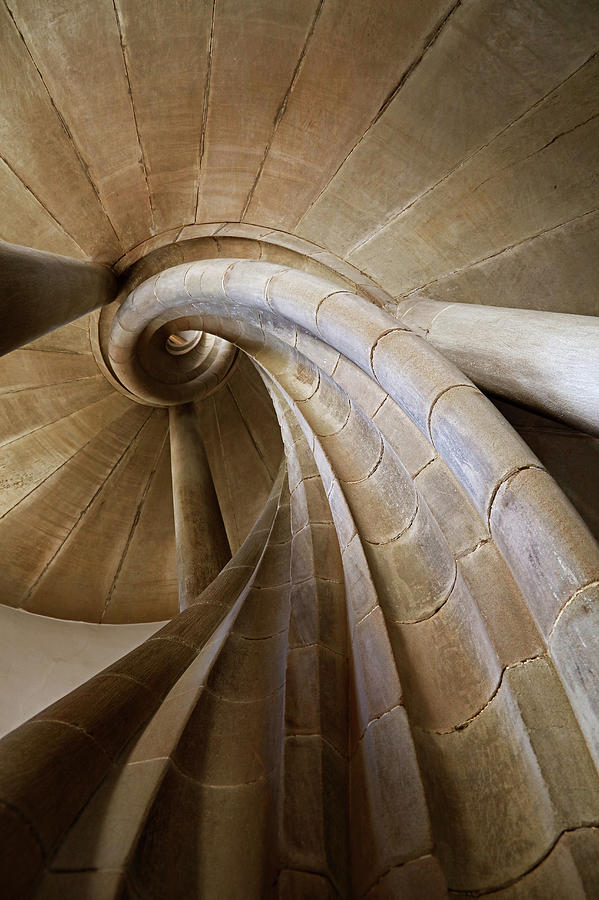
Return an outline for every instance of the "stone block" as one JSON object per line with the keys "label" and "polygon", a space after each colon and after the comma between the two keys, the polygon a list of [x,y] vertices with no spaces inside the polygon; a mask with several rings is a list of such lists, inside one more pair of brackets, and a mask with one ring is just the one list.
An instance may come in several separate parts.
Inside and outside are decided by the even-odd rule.
{"label": "stone block", "polygon": [[475,547],[479,542],[489,537],[488,529],[461,486],[442,459],[436,458],[415,477],[415,483],[440,527],[453,553],[460,554]]}
{"label": "stone block", "polygon": [[599,766],[599,697],[596,689],[599,665],[599,585],[595,584],[579,592],[566,604],[556,622],[548,642],[549,651],[595,763]]}
{"label": "stone block", "polygon": [[374,469],[379,462],[383,450],[382,437],[378,429],[353,401],[347,407],[345,420],[337,431],[321,438],[323,448],[333,462],[336,476],[343,482],[356,482],[366,478]]}
{"label": "stone block", "polygon": [[430,853],[432,842],[428,813],[417,760],[405,710],[397,707],[370,725],[358,746],[350,765],[351,793],[350,819],[354,822],[360,822],[360,829],[353,828],[351,835],[352,874],[356,893],[363,894],[388,870],[415,857]]}
{"label": "stone block", "polygon": [[370,722],[381,717],[402,702],[402,690],[384,618],[380,607],[375,607],[370,614],[356,624],[352,636],[350,660],[351,680],[351,711],[350,716],[352,753]]}
{"label": "stone block", "polygon": [[378,308],[373,304],[365,303],[363,299],[352,293],[336,293],[326,298],[317,309],[317,327],[319,332],[326,341],[367,373],[371,373],[371,349],[376,343],[380,336],[397,326],[389,314]]}
{"label": "stone block", "polygon": [[387,394],[378,384],[372,376],[369,369],[365,371],[359,367],[345,356],[341,356],[335,369],[334,378],[341,388],[346,391],[361,408],[368,417],[373,417],[385,400]]}
{"label": "stone block", "polygon": [[421,430],[425,436],[429,437],[429,419],[431,410],[440,395],[450,387],[458,385],[471,385],[470,381],[455,367],[417,335],[399,328],[381,336],[372,349],[372,368],[378,382]]}
{"label": "stone block", "polygon": [[142,895],[150,890],[159,896],[214,896],[219,894],[230,897],[261,897],[276,877],[273,853],[275,835],[273,823],[276,806],[276,775],[270,780],[262,777],[252,783],[235,787],[214,787],[197,784],[171,766],[161,786],[139,839],[129,872],[134,889]]}
{"label": "stone block", "polygon": [[282,854],[285,867],[297,868],[318,873],[330,878],[339,893],[343,896],[347,874],[348,839],[347,834],[347,762],[319,736],[287,737],[285,744],[285,798],[283,810],[283,841]]}
{"label": "stone block", "polygon": [[336,532],[332,523],[309,525],[294,535],[292,542],[291,565],[291,576],[294,583],[316,576],[320,578],[340,582],[342,578],[339,547]]}
{"label": "stone block", "polygon": [[444,393],[435,404],[431,416],[430,425],[433,442],[438,452],[454,474],[474,505],[482,519],[486,524],[498,488],[506,478],[518,470],[530,466],[542,467],[540,461],[495,408],[480,392],[471,388],[459,386]]}
{"label": "stone block", "polygon": [[384,442],[378,465],[364,478],[355,482],[344,482],[342,486],[357,526],[363,539],[371,543],[381,544],[392,541],[408,529],[415,516],[418,506],[417,494],[412,481],[407,472],[390,446]]}
{"label": "stone block", "polygon": [[[0,769],[0,800],[2,804],[2,832],[9,830],[5,853],[19,834],[22,851],[31,851],[30,867],[43,855],[47,856],[84,806],[110,768],[110,761],[102,748],[79,728],[61,722],[32,719],[4,737],[0,746],[2,753],[2,765]],[[28,880],[27,873],[15,866],[15,882],[25,884]],[[28,822],[26,835],[15,822],[15,813],[19,822]],[[20,860],[17,855],[12,862]]]}
{"label": "stone block", "polygon": [[509,566],[539,628],[544,635],[548,635],[560,611],[569,598],[582,587],[599,580],[599,547],[575,510],[549,475],[541,469],[524,469],[502,484],[496,495],[491,512],[491,532],[499,549]]}
{"label": "stone block", "polygon": [[345,656],[347,649],[347,626],[345,588],[344,584],[330,581],[315,577],[297,584],[293,584],[290,591],[291,607],[291,619],[289,637],[289,647],[318,643]]}
{"label": "stone block", "polygon": [[430,441],[397,403],[388,395],[386,399],[373,416],[373,420],[395,452],[409,473],[413,477],[436,456],[436,451]]}
{"label": "stone block", "polygon": [[222,698],[232,701],[253,701],[264,697],[283,686],[285,679],[285,663],[287,648],[287,636],[286,631],[262,638],[247,638],[237,633],[235,624],[211,671],[207,681],[208,688]]}
{"label": "stone block", "polygon": [[223,699],[207,690],[203,692],[190,717],[172,755],[174,762],[188,778],[209,787],[235,787],[262,781],[278,765],[281,751],[284,695],[284,688],[273,686],[273,692],[259,700],[237,702]]}
{"label": "stone block", "polygon": [[405,694],[405,704],[412,722],[430,730],[448,730],[461,725],[480,711],[492,696],[500,681],[502,669],[480,613],[462,578],[459,574],[446,603],[430,618],[415,624],[389,626],[390,636]]}
{"label": "stone block", "polygon": [[412,524],[398,539],[381,544],[365,542],[363,546],[385,616],[389,621],[406,623],[428,618],[446,601],[453,586],[456,575],[456,563],[436,521],[421,499]]}
{"label": "stone block", "polygon": [[544,643],[521,593],[505,562],[492,541],[488,541],[472,552],[458,559],[458,569],[464,579],[485,623],[487,631],[501,662],[505,666],[534,656],[543,651]]}

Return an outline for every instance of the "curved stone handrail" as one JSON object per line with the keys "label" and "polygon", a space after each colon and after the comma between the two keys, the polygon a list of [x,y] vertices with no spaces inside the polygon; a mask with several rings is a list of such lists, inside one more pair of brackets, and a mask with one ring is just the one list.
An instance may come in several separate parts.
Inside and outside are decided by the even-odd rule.
{"label": "curved stone handrail", "polygon": [[[134,358],[136,344],[170,319],[214,333],[238,345],[259,364],[287,398],[296,416],[306,422],[321,477],[329,464],[358,534],[362,555],[359,567],[370,569],[403,685],[412,726],[424,730],[418,742],[420,765],[427,779],[439,764],[450,783],[459,778],[463,742],[460,730],[488,720],[487,710],[505,708],[504,677],[532,657],[547,661],[545,643],[563,609],[598,577],[599,561],[596,545],[583,524],[534,455],[475,386],[418,335],[400,326],[393,317],[340,286],[286,267],[257,261],[223,259],[191,263],[168,270],[139,285],[114,318],[109,351],[115,372],[129,390],[137,386]],[[470,552],[485,544],[497,547],[516,579],[539,630],[533,650],[517,657],[497,651],[501,642],[488,607],[479,612],[464,578],[467,574],[418,490],[376,416],[386,402],[394,404],[415,423],[432,452],[417,480],[437,458],[449,467],[435,472],[447,487],[454,476],[478,513],[483,535]],[[567,660],[584,658],[590,672],[596,666],[571,630],[571,641],[560,633],[559,649],[550,641],[550,652],[594,758],[598,759],[594,710],[581,699],[580,672]],[[580,824],[565,811],[558,828],[535,840],[519,862],[505,869],[504,882],[533,866],[564,828]],[[484,850],[475,848],[469,874],[451,876],[456,889],[488,889],[502,885],[485,883]],[[512,727],[525,736],[532,713],[527,695]],[[429,664],[439,642],[451,649],[447,663]],[[366,415],[369,387],[378,398],[374,411]],[[550,803],[555,787],[549,776],[543,802]],[[523,791],[531,790],[532,769],[520,783]],[[435,786],[429,783],[429,802],[437,803]],[[498,589],[507,590],[507,576],[499,576]],[[468,686],[455,691],[461,671]],[[563,690],[554,678],[550,691]],[[541,664],[526,671],[543,673]],[[335,521],[339,535],[345,524]],[[530,752],[542,752],[534,742]]]}

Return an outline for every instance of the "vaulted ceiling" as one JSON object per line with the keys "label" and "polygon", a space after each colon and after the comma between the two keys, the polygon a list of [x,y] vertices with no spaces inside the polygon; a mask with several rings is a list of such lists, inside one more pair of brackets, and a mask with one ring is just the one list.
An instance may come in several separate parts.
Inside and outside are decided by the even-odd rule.
{"label": "vaulted ceiling", "polygon": [[297,235],[351,262],[397,299],[416,291],[440,299],[594,314],[599,276],[599,121],[598,72],[599,11],[594,0],[450,0],[176,0],[43,0],[8,0],[0,6],[0,239],[111,264],[150,238],[166,244],[193,223],[244,222]]}

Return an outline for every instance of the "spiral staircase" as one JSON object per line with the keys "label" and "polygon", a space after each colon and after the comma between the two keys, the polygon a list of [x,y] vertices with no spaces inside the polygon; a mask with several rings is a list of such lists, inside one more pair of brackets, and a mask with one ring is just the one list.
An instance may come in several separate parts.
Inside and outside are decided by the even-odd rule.
{"label": "spiral staircase", "polygon": [[583,900],[599,893],[599,449],[599,320],[596,307],[598,10],[589,2],[356,3],[351,0],[164,3],[6,0],[1,17],[0,298],[0,697],[0,897],[80,900],[228,898],[459,898]]}

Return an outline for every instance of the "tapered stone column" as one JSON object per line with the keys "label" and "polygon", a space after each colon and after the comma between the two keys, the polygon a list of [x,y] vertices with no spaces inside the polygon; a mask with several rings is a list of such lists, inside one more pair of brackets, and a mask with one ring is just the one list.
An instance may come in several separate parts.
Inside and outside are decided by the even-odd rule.
{"label": "tapered stone column", "polygon": [[599,317],[585,316],[437,301],[426,299],[409,299],[398,307],[399,320],[422,335],[483,389],[540,411],[590,433],[599,434]]}
{"label": "tapered stone column", "polygon": [[110,269],[100,265],[7,243],[0,242],[0,356],[5,354],[112,301],[117,293],[117,279]]}
{"label": "tapered stone column", "polygon": [[203,442],[194,403],[170,407],[169,416],[173,491],[180,609],[185,610],[215,578],[230,558],[230,549]]}

